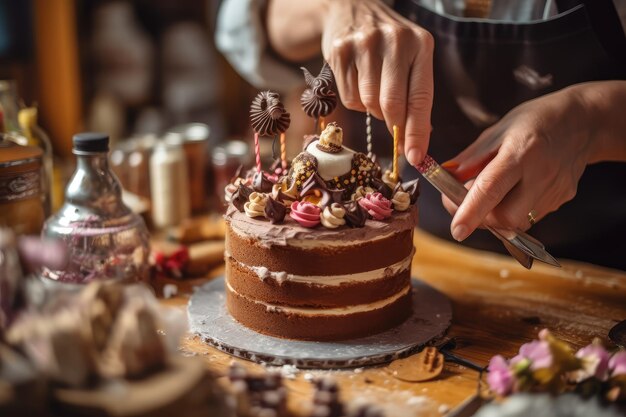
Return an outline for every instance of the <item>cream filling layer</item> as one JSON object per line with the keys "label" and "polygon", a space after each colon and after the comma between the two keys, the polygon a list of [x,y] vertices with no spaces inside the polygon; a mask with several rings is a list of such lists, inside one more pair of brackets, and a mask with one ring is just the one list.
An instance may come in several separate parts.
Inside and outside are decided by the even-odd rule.
{"label": "cream filling layer", "polygon": [[250,299],[236,292],[226,280],[226,285],[231,292],[252,302],[265,306],[266,311],[307,316],[336,316],[353,314],[372,311],[383,308],[393,303],[408,293],[412,289],[410,284],[394,295],[385,299],[377,301],[373,303],[364,304],[341,307],[327,308],[323,309],[317,308],[288,307],[280,305],[276,305]]}
{"label": "cream filling layer", "polygon": [[279,284],[283,282],[288,281],[325,286],[338,286],[342,284],[356,282],[366,282],[396,275],[410,268],[411,262],[415,252],[414,247],[411,254],[404,259],[396,263],[386,267],[360,273],[337,275],[312,275],[308,276],[292,274],[289,274],[283,271],[279,272],[271,271],[264,267],[247,265],[232,258],[241,268],[246,269],[256,274],[263,281],[269,278],[275,279]]}

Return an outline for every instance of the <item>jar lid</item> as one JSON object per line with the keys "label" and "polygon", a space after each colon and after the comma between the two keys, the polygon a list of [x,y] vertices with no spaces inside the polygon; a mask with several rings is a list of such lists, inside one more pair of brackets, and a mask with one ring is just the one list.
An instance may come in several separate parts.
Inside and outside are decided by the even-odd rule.
{"label": "jar lid", "polygon": [[109,137],[106,133],[92,132],[84,132],[74,135],[73,140],[73,149],[74,153],[79,154],[100,153],[109,151]]}

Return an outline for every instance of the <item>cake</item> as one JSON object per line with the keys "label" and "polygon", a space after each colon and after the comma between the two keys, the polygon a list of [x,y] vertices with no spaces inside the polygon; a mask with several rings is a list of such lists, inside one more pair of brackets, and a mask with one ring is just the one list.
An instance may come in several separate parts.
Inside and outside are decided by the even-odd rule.
{"label": "cake", "polygon": [[[235,320],[257,332],[282,338],[320,341],[358,338],[387,330],[401,323],[410,315],[412,306],[411,263],[414,252],[413,233],[417,220],[418,180],[403,183],[397,174],[397,130],[394,126],[394,167],[384,173],[373,155],[356,152],[343,145],[343,129],[334,122],[328,123],[319,134],[305,137],[303,151],[290,162],[286,160],[284,139],[291,120],[277,93],[266,90],[258,94],[252,103],[250,116],[255,135],[256,167],[244,174],[238,173],[226,187],[225,195],[228,206],[226,211],[225,288],[227,309]],[[326,63],[318,76],[314,77],[303,67],[307,88],[300,99],[304,111],[315,120],[315,129],[324,124],[324,118],[335,108],[337,100],[332,72]],[[262,169],[259,150],[259,136],[281,137],[281,154],[274,167],[266,171]],[[368,150],[371,150],[371,139],[368,135]]]}
{"label": "cake", "polygon": [[417,208],[415,204],[419,191],[417,180],[407,183],[393,182],[389,172],[381,176],[381,169],[370,157],[342,146],[342,128],[330,122],[319,137],[312,137],[302,153],[293,160],[289,171],[282,176],[271,175],[255,169],[242,177],[235,178],[226,188],[226,198],[229,203],[226,214],[226,275],[225,285],[227,309],[234,319],[257,332],[284,338],[304,340],[336,340],[360,337],[383,331],[398,325],[410,315],[412,302],[410,270],[413,253],[413,231],[417,221]]}

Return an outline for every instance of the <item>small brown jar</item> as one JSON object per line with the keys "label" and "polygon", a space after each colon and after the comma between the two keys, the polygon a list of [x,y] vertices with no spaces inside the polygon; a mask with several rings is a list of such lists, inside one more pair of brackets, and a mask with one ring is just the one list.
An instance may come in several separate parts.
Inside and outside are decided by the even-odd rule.
{"label": "small brown jar", "polygon": [[4,140],[4,136],[0,134],[0,226],[10,227],[16,235],[27,234],[40,234],[45,217],[42,193],[42,149],[30,146],[20,146],[8,140]]}

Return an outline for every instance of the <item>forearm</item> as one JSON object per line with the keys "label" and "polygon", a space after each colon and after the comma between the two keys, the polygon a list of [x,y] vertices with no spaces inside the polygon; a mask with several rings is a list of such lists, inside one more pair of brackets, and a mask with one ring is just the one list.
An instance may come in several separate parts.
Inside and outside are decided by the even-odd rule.
{"label": "forearm", "polygon": [[626,161],[626,81],[612,80],[614,81],[604,81],[584,83],[571,87],[572,91],[578,96],[588,116],[589,129],[589,135],[591,143],[589,158],[589,163],[604,161]]}
{"label": "forearm", "polygon": [[321,40],[323,23],[328,5],[328,0],[308,0],[304,1],[284,0],[269,0],[266,15],[266,29],[269,42],[273,50],[284,59],[295,62],[303,62],[321,53]]}

